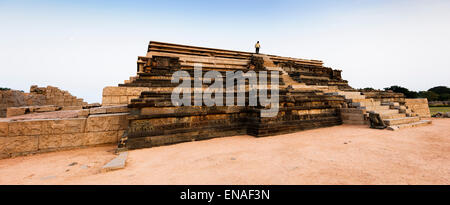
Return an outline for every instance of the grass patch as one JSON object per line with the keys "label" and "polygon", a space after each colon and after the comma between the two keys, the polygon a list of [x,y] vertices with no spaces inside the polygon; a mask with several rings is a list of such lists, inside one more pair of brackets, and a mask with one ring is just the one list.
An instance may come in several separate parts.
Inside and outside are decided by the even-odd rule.
{"label": "grass patch", "polygon": [[443,113],[450,112],[450,107],[430,107],[431,116],[432,115],[433,115],[439,112]]}

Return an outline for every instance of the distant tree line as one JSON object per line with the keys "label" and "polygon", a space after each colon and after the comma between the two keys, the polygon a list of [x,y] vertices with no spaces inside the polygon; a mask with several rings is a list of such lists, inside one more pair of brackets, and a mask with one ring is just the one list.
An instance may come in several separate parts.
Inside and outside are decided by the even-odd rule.
{"label": "distant tree line", "polygon": [[9,88],[0,87],[0,91],[3,91],[12,90]]}
{"label": "distant tree line", "polygon": [[[390,87],[384,88],[385,91],[390,90],[397,93],[402,93],[404,94],[406,98],[427,98],[429,102],[430,101],[449,101],[450,99],[450,88],[449,88],[445,86],[440,86],[434,87],[426,91],[420,91],[418,92],[414,91],[410,91],[409,89],[399,86],[395,85]],[[366,88],[362,89],[359,90],[363,91],[373,91],[376,89],[370,88]]]}

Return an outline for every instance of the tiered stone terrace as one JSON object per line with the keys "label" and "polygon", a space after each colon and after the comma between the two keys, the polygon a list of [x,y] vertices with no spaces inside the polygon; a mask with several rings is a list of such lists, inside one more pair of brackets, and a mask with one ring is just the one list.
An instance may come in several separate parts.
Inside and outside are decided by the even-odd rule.
{"label": "tiered stone terrace", "polygon": [[[259,137],[293,132],[303,130],[338,125],[342,123],[339,114],[339,109],[344,102],[344,97],[326,95],[323,91],[315,89],[294,89],[284,82],[285,77],[282,77],[279,83],[279,113],[275,117],[265,118],[261,116],[261,110],[268,109],[260,104],[256,107],[242,106],[219,106],[209,107],[205,106],[175,107],[172,103],[170,98],[172,90],[179,85],[171,83],[172,74],[176,71],[183,70],[194,76],[194,65],[201,64],[203,73],[211,70],[219,72],[222,76],[226,76],[226,71],[241,71],[245,73],[252,69],[258,76],[261,71],[275,71],[281,76],[286,75],[284,69],[277,70],[272,68],[280,68],[277,64],[287,67],[291,65],[297,69],[297,65],[310,66],[315,66],[310,75],[323,75],[328,72],[330,82],[347,83],[340,79],[338,72],[333,73],[331,69],[322,67],[321,61],[290,58],[268,55],[256,55],[251,53],[171,44],[156,42],[150,42],[147,55],[138,59],[138,75],[118,87],[133,87],[148,88],[136,99],[132,99],[129,105],[130,111],[130,122],[127,139],[123,139],[123,146],[130,148],[150,147],[181,142],[219,137],[247,134]],[[248,87],[245,91],[234,91],[236,96],[240,92],[245,92],[246,97],[249,93]],[[323,79],[321,79],[316,85],[324,85]],[[203,84],[203,90],[207,88],[210,84]],[[245,102],[248,106],[248,97]],[[266,92],[271,93],[271,88]],[[314,81],[308,81],[309,85]],[[304,83],[297,83],[306,86]]]}
{"label": "tiered stone terrace", "polygon": [[[261,137],[294,132],[302,130],[339,125],[343,123],[364,125],[368,123],[368,112],[372,111],[378,113],[391,130],[430,124],[432,122],[423,118],[431,117],[426,99],[405,99],[403,94],[382,91],[360,92],[351,88],[341,76],[341,71],[324,67],[322,61],[283,57],[271,55],[180,45],[157,42],[149,42],[147,56],[138,57],[137,74],[115,87],[111,86],[103,88],[103,104],[88,104],[64,91],[52,87],[42,88],[33,85],[28,95],[18,91],[1,91],[0,115],[8,113],[9,117],[0,119],[0,158],[43,152],[109,143],[118,143],[119,150],[149,147],[213,138],[246,134]],[[249,93],[256,90],[249,89],[247,78],[245,89],[234,87],[233,96],[245,94],[245,106],[210,106],[203,105],[175,107],[171,101],[172,91],[181,84],[171,82],[172,74],[178,71],[185,71],[190,74],[190,80],[194,80],[195,66],[201,64],[204,75],[207,71],[215,71],[223,77],[230,71],[254,72],[258,77],[264,70],[279,76],[279,88],[272,87],[269,76],[267,88],[257,88],[257,94],[266,90],[269,98],[279,96],[278,104],[265,106],[258,101],[257,106],[249,106]],[[224,80],[220,78],[201,78],[203,92],[208,93],[210,85]],[[278,110],[273,117],[263,117],[261,112],[267,110],[276,105]],[[191,100],[195,101],[193,90],[190,90]]]}
{"label": "tiered stone terrace", "polygon": [[[137,76],[133,77],[116,87],[108,87],[108,91],[134,88],[142,91],[139,97],[132,98],[115,95],[116,99],[123,98],[122,104],[126,98],[130,110],[128,134],[124,135],[119,146],[125,148],[133,148],[151,147],[182,142],[245,134],[261,137],[293,132],[303,130],[338,125],[343,123],[360,124],[368,124],[367,111],[376,111],[380,113],[387,124],[391,126],[399,124],[420,122],[417,117],[399,113],[399,110],[391,110],[389,106],[380,103],[404,103],[404,98],[401,94],[386,92],[379,92],[366,97],[349,86],[347,81],[342,79],[340,70],[335,70],[323,66],[323,61],[283,57],[278,56],[173,44],[153,41],[149,43],[147,55],[138,57]],[[194,66],[202,64],[203,73],[213,70],[226,77],[226,71],[240,71],[247,72],[253,69],[258,75],[262,71],[275,71],[280,75],[279,98],[279,112],[277,116],[269,118],[261,117],[261,110],[269,108],[260,105],[256,107],[244,106],[220,106],[208,107],[204,105],[200,106],[177,107],[172,104],[170,97],[173,89],[180,84],[171,83],[172,74],[177,71],[184,70],[194,77]],[[203,92],[212,83],[202,85]],[[108,99],[111,95],[103,95],[104,99]],[[244,94],[248,96],[249,92],[247,87]],[[235,90],[235,95],[242,91]],[[269,94],[272,88],[268,88]]]}

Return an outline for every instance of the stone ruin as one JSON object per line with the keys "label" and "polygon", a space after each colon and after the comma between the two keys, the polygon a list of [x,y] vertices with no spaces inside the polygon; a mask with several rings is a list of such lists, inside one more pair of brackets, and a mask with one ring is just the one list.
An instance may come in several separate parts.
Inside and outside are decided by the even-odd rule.
{"label": "stone ruin", "polygon": [[[333,126],[343,124],[369,124],[369,111],[378,113],[389,128],[394,130],[400,128],[424,125],[432,122],[420,118],[429,117],[429,110],[425,101],[413,102],[404,98],[403,94],[382,91],[361,93],[349,86],[347,81],[342,79],[341,70],[335,70],[323,66],[323,61],[310,60],[234,51],[164,43],[151,41],[148,47],[147,55],[138,57],[137,68],[137,76],[132,77],[117,87],[108,87],[104,89],[103,99],[105,104],[127,103],[130,110],[128,131],[120,141],[119,147],[131,149],[156,146],[221,137],[247,134],[257,137],[269,136],[316,128]],[[277,71],[280,77],[279,88],[279,112],[275,117],[267,118],[261,117],[261,110],[268,108],[260,105],[255,107],[243,106],[187,106],[176,107],[171,102],[171,93],[179,84],[171,83],[171,77],[174,72],[184,70],[194,77],[194,68],[196,64],[202,64],[202,72],[217,71],[224,77],[227,71],[241,71],[246,72],[253,69],[258,75],[262,71]],[[206,84],[201,89],[205,90],[210,85]],[[248,86],[244,95],[249,95]],[[235,95],[239,94],[235,88]]]}
{"label": "stone ruin", "polygon": [[14,116],[27,114],[35,112],[54,111],[64,109],[81,109],[81,107],[87,105],[87,103],[83,101],[83,99],[73,96],[67,91],[60,90],[59,88],[50,86],[44,87],[39,87],[36,85],[32,85],[28,94],[24,92],[15,90],[4,90],[0,91],[0,117],[10,117]]}
{"label": "stone ruin", "polygon": [[[0,118],[0,158],[79,147],[113,143],[117,143],[119,150],[143,148],[222,137],[248,134],[257,137],[263,137],[295,132],[303,130],[347,124],[369,125],[370,113],[375,113],[388,129],[393,130],[430,124],[430,115],[427,99],[405,99],[404,94],[382,91],[360,92],[349,86],[347,81],[342,79],[341,70],[324,67],[321,61],[209,48],[164,43],[152,41],[148,46],[147,55],[138,57],[137,66],[137,75],[116,86],[104,87],[102,98],[102,105],[90,105],[64,91],[52,87],[40,88],[33,86],[28,94],[17,91],[1,92],[1,108],[10,110],[9,118]],[[245,73],[252,71],[259,77],[269,72],[268,87],[257,87],[257,95],[267,92],[269,97],[278,97],[279,101],[274,105],[265,105],[260,102],[255,106],[247,106],[250,100],[249,95],[253,90],[248,84],[249,79],[244,79],[247,85],[243,88],[236,86],[230,92],[235,96],[245,95],[245,106],[207,106],[203,104],[192,106],[174,106],[171,100],[172,90],[182,87],[180,83],[172,83],[172,74],[178,71],[186,71],[191,77],[183,79],[195,80],[195,66],[202,64],[202,72],[215,71],[217,75],[226,76],[227,71],[241,71]],[[208,93],[209,86],[220,80],[201,76],[197,79],[202,80],[201,88],[202,92]],[[279,108],[273,117],[263,117],[261,113],[273,107]],[[271,85],[272,75],[279,76],[278,88]],[[191,102],[195,102],[195,89],[188,89],[191,96]],[[192,88],[192,84],[183,88]]]}

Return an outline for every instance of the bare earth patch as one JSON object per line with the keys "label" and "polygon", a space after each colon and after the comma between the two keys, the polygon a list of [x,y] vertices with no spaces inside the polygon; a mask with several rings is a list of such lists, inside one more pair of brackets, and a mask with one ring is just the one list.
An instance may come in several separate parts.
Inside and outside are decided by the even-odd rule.
{"label": "bare earth patch", "polygon": [[130,151],[125,169],[104,173],[100,172],[102,166],[115,157],[113,152],[115,145],[41,154],[17,158],[0,160],[0,184],[450,184],[450,119],[436,119],[431,126],[420,127],[395,131],[375,130],[362,126],[345,125],[265,138],[256,138],[249,136],[238,136],[186,143],[162,147]]}

